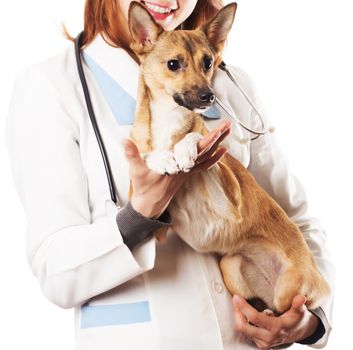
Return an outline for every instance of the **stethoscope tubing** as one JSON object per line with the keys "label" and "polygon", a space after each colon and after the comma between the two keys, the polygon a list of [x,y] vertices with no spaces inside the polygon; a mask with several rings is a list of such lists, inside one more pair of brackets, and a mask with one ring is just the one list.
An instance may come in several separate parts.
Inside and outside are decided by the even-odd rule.
{"label": "stethoscope tubing", "polygon": [[218,67],[222,70],[226,72],[231,81],[236,85],[243,96],[247,101],[252,108],[255,113],[260,121],[261,125],[261,130],[256,130],[252,129],[243,123],[233,115],[232,115],[227,107],[217,96],[215,102],[225,111],[227,115],[243,128],[250,133],[256,135],[256,136],[252,138],[248,141],[253,141],[264,135],[268,133],[272,133],[274,130],[274,128],[270,128],[265,130],[263,118],[253,102],[232,73],[228,68],[223,60]]}
{"label": "stethoscope tubing", "polygon": [[108,181],[111,198],[118,208],[120,208],[119,199],[115,185],[108,156],[105,147],[96,119],[87,83],[83,69],[81,55],[81,46],[82,38],[84,33],[83,31],[76,36],[75,45],[75,54],[77,66],[78,71],[85,99],[87,109],[96,137],[101,153]]}

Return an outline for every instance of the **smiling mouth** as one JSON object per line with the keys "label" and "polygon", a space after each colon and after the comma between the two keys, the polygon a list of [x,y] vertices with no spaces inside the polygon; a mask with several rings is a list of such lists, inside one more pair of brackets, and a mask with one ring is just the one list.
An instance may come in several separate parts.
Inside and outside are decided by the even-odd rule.
{"label": "smiling mouth", "polygon": [[172,8],[170,7],[159,5],[155,3],[147,1],[141,1],[142,4],[154,18],[154,19],[159,20],[163,20],[170,16],[174,14],[174,12],[178,9],[177,5],[173,6]]}

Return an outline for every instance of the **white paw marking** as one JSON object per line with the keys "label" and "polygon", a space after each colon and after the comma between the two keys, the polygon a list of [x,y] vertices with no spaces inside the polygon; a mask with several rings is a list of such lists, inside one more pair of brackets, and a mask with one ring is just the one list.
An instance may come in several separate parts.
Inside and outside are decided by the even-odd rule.
{"label": "white paw marking", "polygon": [[153,151],[145,155],[144,158],[149,169],[159,174],[164,175],[171,175],[179,172],[179,168],[174,158],[174,153],[167,151],[163,150],[161,151]]}
{"label": "white paw marking", "polygon": [[189,172],[194,165],[198,154],[197,149],[197,142],[203,138],[203,136],[197,132],[193,132],[188,134],[174,146],[174,157],[178,166],[181,171],[185,172]]}

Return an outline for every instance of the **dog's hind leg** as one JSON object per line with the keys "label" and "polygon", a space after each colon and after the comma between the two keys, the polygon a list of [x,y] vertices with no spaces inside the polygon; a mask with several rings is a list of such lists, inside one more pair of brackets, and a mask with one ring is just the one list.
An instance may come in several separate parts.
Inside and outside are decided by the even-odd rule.
{"label": "dog's hind leg", "polygon": [[286,311],[290,308],[293,298],[299,294],[306,296],[306,304],[309,309],[313,309],[319,306],[320,302],[330,293],[330,289],[327,283],[322,277],[314,268],[298,264],[286,269],[281,275],[276,286],[274,293],[274,304],[277,310],[282,313]]}
{"label": "dog's hind leg", "polygon": [[251,299],[256,298],[242,273],[243,269],[244,259],[242,255],[238,254],[228,255],[223,256],[220,262],[220,267],[222,274],[224,282],[229,292],[233,295],[238,294],[246,299]]}
{"label": "dog's hind leg", "polygon": [[[258,312],[264,312],[267,314],[273,314],[271,310],[268,309],[268,306],[265,301],[256,295],[250,285],[246,275],[244,272],[245,271],[249,272],[250,265],[246,258],[239,254],[225,256],[221,259],[220,263],[220,267],[222,272],[224,282],[227,288],[232,295],[238,294],[247,300],[248,303],[255,308]],[[254,271],[252,274],[254,275]]]}
{"label": "dog's hind leg", "polygon": [[269,244],[261,244],[249,241],[237,250],[236,254],[223,257],[220,263],[220,267],[224,278],[224,282],[231,294],[239,294],[243,297],[259,311],[263,311],[268,308],[277,314],[277,310],[274,303],[274,291],[280,276],[287,265],[286,259],[275,251]]}
{"label": "dog's hind leg", "polygon": [[289,309],[294,298],[299,292],[300,287],[303,281],[301,271],[296,267],[289,267],[283,271],[283,272],[280,276],[276,285],[274,293],[274,303],[275,307],[278,312],[283,313]]}

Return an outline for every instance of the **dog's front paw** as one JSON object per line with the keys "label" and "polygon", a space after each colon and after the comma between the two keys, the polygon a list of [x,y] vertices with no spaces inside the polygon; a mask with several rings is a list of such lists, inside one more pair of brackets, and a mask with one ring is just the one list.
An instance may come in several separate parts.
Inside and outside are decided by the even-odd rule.
{"label": "dog's front paw", "polygon": [[198,141],[204,137],[202,135],[196,132],[188,133],[181,141],[174,145],[174,157],[178,166],[181,171],[185,172],[189,172],[194,165],[197,158],[198,153],[197,146]]}
{"label": "dog's front paw", "polygon": [[164,175],[171,175],[179,172],[179,169],[175,159],[173,153],[168,151],[163,150],[161,151],[153,151],[145,155],[144,158],[149,169],[159,174]]}

